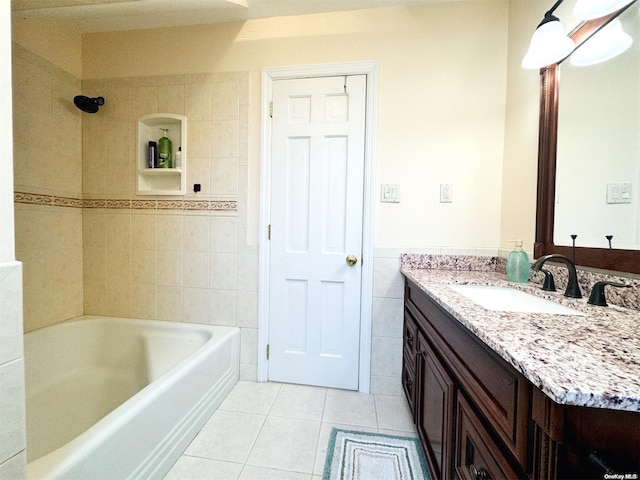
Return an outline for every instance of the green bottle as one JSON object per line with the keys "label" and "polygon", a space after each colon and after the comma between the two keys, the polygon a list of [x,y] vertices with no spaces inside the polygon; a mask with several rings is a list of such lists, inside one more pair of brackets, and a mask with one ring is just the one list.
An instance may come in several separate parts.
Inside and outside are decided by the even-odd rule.
{"label": "green bottle", "polygon": [[172,144],[171,140],[167,137],[168,129],[160,129],[163,133],[162,137],[158,140],[158,153],[159,151],[158,166],[160,168],[172,168]]}
{"label": "green bottle", "polygon": [[530,262],[527,254],[523,249],[523,244],[522,240],[515,240],[515,249],[509,253],[506,266],[506,271],[507,279],[512,282],[525,283],[529,280],[530,268]]}

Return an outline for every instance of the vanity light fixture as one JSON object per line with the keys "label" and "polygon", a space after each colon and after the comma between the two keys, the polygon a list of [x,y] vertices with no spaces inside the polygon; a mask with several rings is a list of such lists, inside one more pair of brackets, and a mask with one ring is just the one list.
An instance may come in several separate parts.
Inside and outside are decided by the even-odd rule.
{"label": "vanity light fixture", "polygon": [[635,0],[578,0],[574,8],[573,12],[576,17],[581,20],[592,20],[612,13],[632,3]]}
{"label": "vanity light fixture", "polygon": [[571,64],[577,66],[585,66],[592,65],[606,61],[613,58],[622,53],[630,47],[633,42],[632,37],[623,31],[621,22],[616,18],[586,42],[579,47],[570,57]]}
{"label": "vanity light fixture", "polygon": [[546,12],[542,21],[538,26],[532,37],[528,51],[522,61],[522,67],[526,69],[538,69],[560,61],[569,56],[576,46],[574,41],[568,37],[564,28],[560,21],[553,13],[564,0],[558,0],[549,11]]}

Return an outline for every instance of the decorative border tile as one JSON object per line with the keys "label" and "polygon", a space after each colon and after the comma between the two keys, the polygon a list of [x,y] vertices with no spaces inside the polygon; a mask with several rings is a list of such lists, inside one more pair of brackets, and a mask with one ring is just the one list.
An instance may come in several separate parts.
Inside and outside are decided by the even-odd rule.
{"label": "decorative border tile", "polygon": [[22,192],[14,192],[14,201],[17,203],[31,204],[40,205],[53,205],[53,197],[49,195],[35,194],[28,193]]}
{"label": "decorative border tile", "polygon": [[124,210],[128,209],[141,210],[169,210],[202,211],[237,211],[237,200],[196,200],[174,199],[170,200],[160,199],[86,199],[20,192],[14,192],[14,203],[55,206],[74,208],[83,208],[98,209],[103,208]]}
{"label": "decorative border tile", "polygon": [[131,208],[134,209],[148,209],[155,210],[157,207],[157,201],[155,200],[132,200],[131,203]]}
{"label": "decorative border tile", "polygon": [[107,199],[106,202],[106,208],[111,209],[131,209],[131,200],[113,200]]}
{"label": "decorative border tile", "polygon": [[77,208],[83,208],[83,201],[82,199],[66,197],[57,197],[53,196],[53,204],[56,206],[68,207]]}
{"label": "decorative border tile", "polygon": [[183,204],[183,209],[186,210],[210,210],[210,202],[205,200],[201,201],[199,201],[185,200]]}
{"label": "decorative border tile", "polygon": [[106,200],[104,199],[86,199],[84,200],[83,201],[83,208],[105,208],[106,206]]}
{"label": "decorative border tile", "polygon": [[217,210],[224,211],[233,210],[233,211],[237,210],[237,201],[218,201],[212,200],[210,203],[210,210]]}
{"label": "decorative border tile", "polygon": [[174,210],[182,210],[183,201],[181,200],[158,200],[157,203],[157,208],[160,210],[165,210],[169,209]]}

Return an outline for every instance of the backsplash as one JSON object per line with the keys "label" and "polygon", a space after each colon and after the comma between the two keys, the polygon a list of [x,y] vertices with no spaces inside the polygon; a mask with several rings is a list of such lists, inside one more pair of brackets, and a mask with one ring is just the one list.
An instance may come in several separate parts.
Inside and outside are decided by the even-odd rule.
{"label": "backsplash", "polygon": [[[401,254],[401,268],[408,268],[442,270],[493,271],[506,273],[506,258],[491,256],[452,255],[413,254]],[[610,287],[606,289],[606,298],[608,304],[640,311],[640,280],[602,273],[582,270],[578,269],[578,280],[580,288],[584,297],[588,298],[593,286],[596,282],[606,280],[631,285],[631,288],[616,288]],[[556,289],[560,292],[566,288],[568,276],[567,268],[546,264],[545,268],[553,273]],[[540,272],[531,271],[530,281],[542,284],[545,276]]]}

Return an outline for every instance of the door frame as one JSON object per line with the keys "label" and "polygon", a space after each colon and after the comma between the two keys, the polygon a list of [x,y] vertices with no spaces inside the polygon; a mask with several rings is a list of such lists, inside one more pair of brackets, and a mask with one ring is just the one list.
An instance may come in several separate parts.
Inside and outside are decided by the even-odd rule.
{"label": "door frame", "polygon": [[258,381],[264,382],[268,380],[268,364],[266,353],[269,337],[269,303],[270,243],[267,236],[270,222],[271,174],[271,141],[272,137],[270,113],[273,83],[278,80],[351,75],[366,75],[365,153],[363,207],[363,239],[361,257],[361,272],[362,276],[360,330],[359,374],[358,387],[360,392],[369,393],[370,389],[373,293],[373,253],[375,177],[374,172],[377,131],[377,108],[379,69],[377,61],[360,61],[339,63],[304,65],[285,67],[271,67],[262,69],[261,111],[261,138],[260,209],[258,311],[258,366],[257,377]]}

